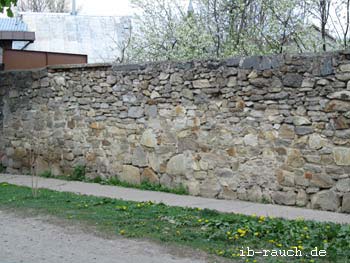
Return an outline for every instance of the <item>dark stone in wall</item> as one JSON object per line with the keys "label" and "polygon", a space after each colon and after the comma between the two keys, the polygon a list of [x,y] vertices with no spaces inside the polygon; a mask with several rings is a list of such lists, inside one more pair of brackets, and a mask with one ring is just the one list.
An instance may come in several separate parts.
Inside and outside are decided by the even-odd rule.
{"label": "dark stone in wall", "polygon": [[320,75],[322,76],[326,76],[330,75],[334,73],[334,69],[332,63],[332,57],[325,57],[321,62],[319,65],[320,65]]}
{"label": "dark stone in wall", "polygon": [[146,67],[146,65],[138,64],[126,64],[120,65],[116,64],[114,65],[113,65],[112,69],[115,71],[133,71],[144,70]]}
{"label": "dark stone in wall", "polygon": [[282,81],[284,86],[296,88],[301,87],[302,81],[303,81],[303,77],[299,74],[291,73],[287,73],[287,74],[283,76]]}
{"label": "dark stone in wall", "polygon": [[230,58],[226,60],[226,65],[229,67],[238,67],[240,62],[241,58],[235,57],[231,58]]}
{"label": "dark stone in wall", "polygon": [[259,70],[259,71],[271,69],[275,69],[279,68],[282,64],[283,61],[281,56],[279,55],[275,55],[277,56],[253,56],[245,58],[243,60],[240,65],[241,68],[246,69],[252,69]]}

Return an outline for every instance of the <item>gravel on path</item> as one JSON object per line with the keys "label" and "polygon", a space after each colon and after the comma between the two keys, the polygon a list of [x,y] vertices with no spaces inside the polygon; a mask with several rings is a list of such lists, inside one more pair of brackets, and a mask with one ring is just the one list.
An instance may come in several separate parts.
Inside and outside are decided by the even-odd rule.
{"label": "gravel on path", "polygon": [[29,217],[19,215],[6,211],[0,211],[0,263],[39,263],[101,263],[192,263],[215,262],[204,253],[196,251],[186,251],[179,248],[161,246],[150,241],[143,240],[139,241],[120,237],[106,238],[96,235],[92,230],[90,234],[84,229],[76,225],[69,225],[66,223],[53,223],[50,219],[43,216]]}

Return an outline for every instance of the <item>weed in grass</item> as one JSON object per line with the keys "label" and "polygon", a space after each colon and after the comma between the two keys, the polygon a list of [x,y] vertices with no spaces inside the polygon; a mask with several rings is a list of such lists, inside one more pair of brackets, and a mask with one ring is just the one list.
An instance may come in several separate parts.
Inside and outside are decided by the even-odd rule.
{"label": "weed in grass", "polygon": [[[346,225],[299,220],[286,220],[275,218],[220,213],[206,209],[197,209],[173,207],[169,207],[163,204],[156,204],[152,202],[134,202],[89,196],[83,196],[70,193],[63,193],[41,189],[37,199],[29,198],[31,194],[30,188],[14,186],[7,184],[0,184],[0,208],[7,208],[26,209],[65,218],[69,220],[78,220],[78,222],[98,226],[100,230],[128,237],[145,238],[170,243],[174,243],[200,249],[224,257],[230,258],[236,262],[276,262],[316,262],[327,263],[332,262],[346,263],[350,257],[350,225]],[[296,247],[303,252],[303,256],[298,258],[280,257],[267,257],[243,258],[239,256],[241,248],[249,247],[254,250],[267,249],[292,249]],[[320,250],[327,250],[327,256],[315,258],[308,256],[310,251],[316,247]]]}

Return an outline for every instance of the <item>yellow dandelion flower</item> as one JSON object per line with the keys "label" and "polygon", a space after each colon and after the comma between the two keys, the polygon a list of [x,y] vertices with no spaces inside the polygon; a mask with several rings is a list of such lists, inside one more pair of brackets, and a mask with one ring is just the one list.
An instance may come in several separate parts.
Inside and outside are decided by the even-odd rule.
{"label": "yellow dandelion flower", "polygon": [[246,232],[247,231],[243,229],[239,229],[236,231],[240,234],[245,234]]}

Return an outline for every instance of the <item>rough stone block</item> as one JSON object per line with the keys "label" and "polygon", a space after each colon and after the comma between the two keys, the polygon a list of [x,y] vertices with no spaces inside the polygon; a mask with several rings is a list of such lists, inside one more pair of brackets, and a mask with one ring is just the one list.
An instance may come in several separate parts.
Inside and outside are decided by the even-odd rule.
{"label": "rough stone block", "polygon": [[341,211],[345,213],[350,213],[350,193],[347,193],[343,195],[342,202],[342,207]]}
{"label": "rough stone block", "polygon": [[340,199],[339,197],[334,191],[330,190],[326,190],[318,192],[311,197],[311,208],[329,211],[336,211],[339,209],[340,205]]}
{"label": "rough stone block", "polygon": [[141,177],[140,173],[139,168],[129,165],[125,165],[124,164],[122,173],[118,175],[119,180],[132,184],[134,184],[139,185],[141,182]]}
{"label": "rough stone block", "polygon": [[333,150],[333,154],[334,160],[337,165],[346,166],[346,165],[350,165],[350,148],[340,147],[335,147]]}
{"label": "rough stone block", "polygon": [[296,199],[297,195],[296,193],[291,191],[285,192],[280,191],[276,191],[271,194],[272,198],[273,201],[278,204],[285,205],[295,205],[296,203]]}

